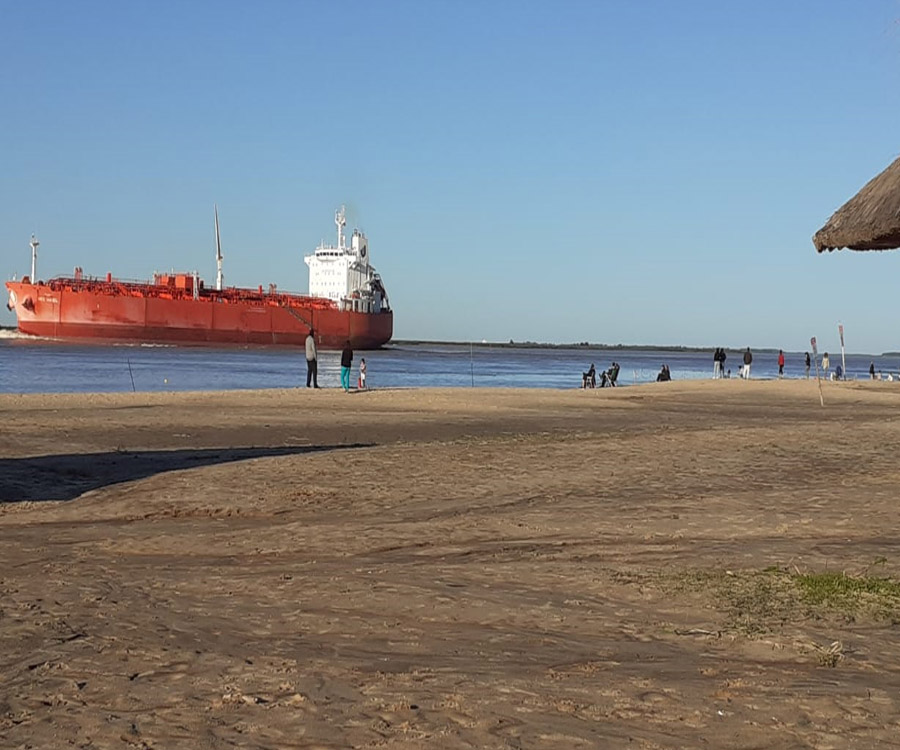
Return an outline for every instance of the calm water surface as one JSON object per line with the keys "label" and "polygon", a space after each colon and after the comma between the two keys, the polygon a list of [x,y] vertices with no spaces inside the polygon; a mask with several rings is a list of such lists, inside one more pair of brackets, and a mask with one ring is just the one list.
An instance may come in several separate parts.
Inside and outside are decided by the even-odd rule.
{"label": "calm water surface", "polygon": [[[13,393],[43,392],[92,392],[220,390],[293,387],[305,385],[305,360],[302,348],[221,348],[168,346],[75,344],[25,338],[7,330],[0,332],[0,392]],[[582,373],[594,362],[598,371],[609,368],[613,360],[620,362],[620,385],[654,381],[662,363],[668,363],[674,380],[712,377],[712,352],[677,352],[653,350],[605,350],[580,348],[518,349],[485,346],[413,344],[355,354],[353,379],[355,383],[360,356],[367,360],[368,383],[371,388],[424,387],[543,387],[563,389],[580,387]],[[868,355],[847,355],[847,371],[851,377],[867,378],[870,360],[878,369],[898,376],[900,357],[872,357]],[[339,352],[319,352],[319,385],[339,388]],[[755,352],[752,371],[754,378],[774,378],[777,374],[777,352]],[[786,354],[786,377],[804,377],[803,352]],[[741,353],[729,351],[725,368],[737,372]],[[841,359],[831,353],[832,370]]]}

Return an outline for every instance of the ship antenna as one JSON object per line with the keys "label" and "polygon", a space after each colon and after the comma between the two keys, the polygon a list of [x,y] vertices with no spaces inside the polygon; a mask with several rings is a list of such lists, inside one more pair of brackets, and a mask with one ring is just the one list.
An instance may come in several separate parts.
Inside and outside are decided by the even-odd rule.
{"label": "ship antenna", "polygon": [[346,224],[345,213],[345,206],[342,205],[340,209],[335,212],[335,222],[337,226],[338,240],[338,249],[343,250],[345,249],[343,229]]}
{"label": "ship antenna", "polygon": [[217,290],[221,292],[223,285],[223,258],[221,250],[220,236],[217,209],[217,205],[214,203],[215,219],[216,251],[217,269]]}
{"label": "ship antenna", "polygon": [[32,251],[31,281],[33,285],[35,283],[36,275],[36,265],[37,249],[40,243],[36,239],[34,234],[32,234],[30,244]]}

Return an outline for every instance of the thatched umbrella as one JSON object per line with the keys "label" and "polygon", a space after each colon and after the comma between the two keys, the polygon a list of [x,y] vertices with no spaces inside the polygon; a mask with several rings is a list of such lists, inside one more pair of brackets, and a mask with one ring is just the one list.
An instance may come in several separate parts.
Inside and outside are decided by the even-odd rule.
{"label": "thatched umbrella", "polygon": [[886,250],[900,247],[900,157],[881,173],[871,180],[852,198],[833,214],[826,224],[814,235],[813,242],[818,252],[829,251],[846,247],[853,250]]}

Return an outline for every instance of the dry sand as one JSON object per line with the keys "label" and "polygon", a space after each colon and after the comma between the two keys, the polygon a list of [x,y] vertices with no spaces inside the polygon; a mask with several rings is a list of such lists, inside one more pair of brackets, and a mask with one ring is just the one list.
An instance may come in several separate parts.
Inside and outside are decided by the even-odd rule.
{"label": "dry sand", "polygon": [[813,382],[716,381],[568,392],[509,390],[284,391],[171,394],[0,396],[0,706],[0,747],[7,748],[620,748],[868,748],[900,745],[900,610],[892,599],[878,596],[849,607],[810,603],[797,593],[795,574],[831,571],[899,579],[900,387],[889,383],[826,384],[823,410]]}

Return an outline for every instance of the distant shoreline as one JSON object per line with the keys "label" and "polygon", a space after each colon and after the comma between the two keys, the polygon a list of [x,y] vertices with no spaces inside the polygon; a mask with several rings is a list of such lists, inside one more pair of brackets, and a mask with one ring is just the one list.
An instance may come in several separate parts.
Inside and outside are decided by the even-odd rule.
{"label": "distant shoreline", "polygon": [[[412,340],[392,339],[385,348],[393,346],[418,345],[451,346],[471,346],[485,348],[527,349],[577,349],[607,351],[662,351],[696,353],[701,352],[712,352],[717,347],[665,345],[609,344],[587,342],[553,343],[525,341],[517,342],[512,340],[508,342]],[[739,352],[744,351],[744,347],[725,347],[727,352]],[[778,352],[773,348],[752,349],[753,352]]]}
{"label": "distant shoreline", "polygon": [[[520,342],[512,341],[500,342],[411,340],[393,339],[384,347],[425,345],[440,346],[472,346],[478,348],[521,349],[575,349],[591,351],[654,351],[696,353],[713,352],[716,347],[710,346],[649,345],[633,344],[608,344],[585,342],[562,343],[558,344],[526,341]],[[776,348],[751,348],[752,353],[776,353],[780,350]],[[724,347],[727,353],[742,353],[746,347]],[[856,356],[890,356],[891,353],[876,355],[865,353],[847,353]]]}
{"label": "distant shoreline", "polygon": [[[486,341],[454,341],[399,339],[393,339],[382,348],[389,349],[393,347],[430,345],[431,346],[468,346],[493,349],[544,349],[548,350],[565,349],[577,349],[589,351],[652,351],[693,353],[712,352],[716,347],[704,346],[655,345],[633,344],[610,344],[587,342],[554,343],[527,341],[492,342]],[[878,354],[862,352],[848,352],[848,355],[881,357],[900,356],[900,352],[891,351]],[[778,353],[778,348],[750,348],[755,353]],[[724,347],[727,353],[742,353],[746,347]],[[17,331],[17,326],[0,326],[0,331]]]}

